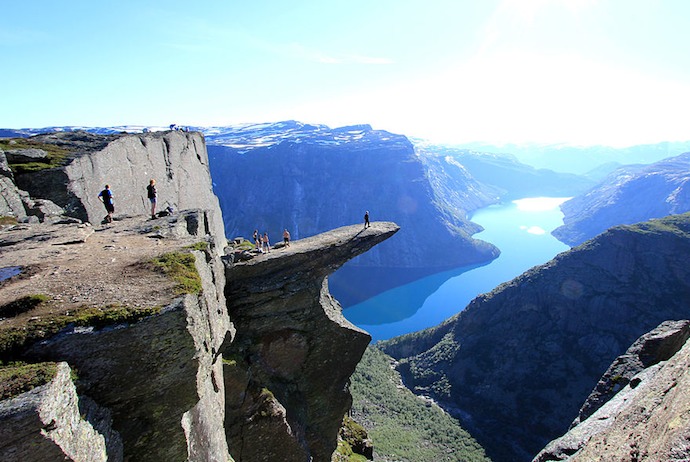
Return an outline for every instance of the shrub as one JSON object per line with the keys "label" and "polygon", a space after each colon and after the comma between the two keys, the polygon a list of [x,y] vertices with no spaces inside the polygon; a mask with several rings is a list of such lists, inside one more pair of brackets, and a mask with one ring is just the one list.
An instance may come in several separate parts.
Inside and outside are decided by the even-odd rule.
{"label": "shrub", "polygon": [[153,266],[161,271],[177,283],[175,290],[176,294],[197,294],[201,292],[202,288],[201,279],[195,265],[196,259],[193,254],[180,252],[170,252],[153,259],[151,262]]}

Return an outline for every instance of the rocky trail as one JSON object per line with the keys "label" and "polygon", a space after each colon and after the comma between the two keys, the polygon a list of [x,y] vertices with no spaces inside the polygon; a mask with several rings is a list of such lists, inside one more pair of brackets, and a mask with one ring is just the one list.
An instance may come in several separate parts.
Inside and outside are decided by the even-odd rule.
{"label": "rocky trail", "polygon": [[105,307],[111,305],[134,307],[147,307],[165,305],[174,298],[174,282],[159,272],[153,271],[149,261],[159,255],[176,250],[195,242],[199,238],[168,238],[164,232],[168,224],[167,219],[148,220],[143,217],[129,217],[101,226],[78,223],[52,224],[21,224],[0,227],[0,268],[19,267],[20,274],[0,281],[0,306],[29,295],[43,294],[50,300],[30,312],[0,321],[6,327],[46,313],[61,314],[78,307]]}

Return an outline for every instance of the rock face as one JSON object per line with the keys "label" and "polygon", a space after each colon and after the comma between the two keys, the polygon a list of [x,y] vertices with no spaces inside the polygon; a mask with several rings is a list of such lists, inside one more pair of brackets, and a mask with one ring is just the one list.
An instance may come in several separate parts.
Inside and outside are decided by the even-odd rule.
{"label": "rock face", "polygon": [[547,442],[566,431],[581,405],[609,364],[638,337],[666,320],[687,318],[690,295],[690,270],[685,260],[690,248],[690,213],[636,225],[614,228],[581,246],[573,249],[472,301],[462,313],[436,328],[384,342],[384,351],[401,361],[400,370],[407,385],[418,393],[430,395],[456,416],[496,461],[530,460]]}
{"label": "rock face", "polygon": [[598,186],[562,204],[564,215],[564,225],[553,231],[553,236],[570,245],[577,245],[613,226],[624,224],[631,224],[647,220],[690,211],[690,152],[663,160],[647,166],[629,166],[618,169],[605,178]]}
{"label": "rock face", "polygon": [[14,178],[3,151],[0,151],[0,216],[7,216],[14,217],[18,219],[24,219],[27,215],[23,204],[22,193],[16,186],[14,182]]}
{"label": "rock face", "polygon": [[[232,361],[226,364],[226,388],[242,391],[227,399],[226,426],[231,453],[235,459],[250,462],[284,460],[307,461],[328,461],[336,447],[340,422],[352,403],[347,383],[371,338],[367,333],[354,326],[343,317],[338,303],[328,292],[326,276],[351,258],[393,235],[399,228],[392,223],[376,222],[364,231],[360,225],[349,226],[299,241],[256,259],[229,265],[226,271],[228,308],[237,332],[233,343],[223,348],[222,355]],[[265,442],[267,431],[282,444]]]}
{"label": "rock face", "polygon": [[333,129],[323,126],[305,125],[293,121],[221,130],[207,129],[210,161],[215,190],[224,212],[226,235],[251,237],[253,230],[276,232],[288,227],[294,238],[306,237],[347,224],[362,223],[365,211],[369,210],[372,220],[393,220],[402,227],[397,236],[352,262],[359,267],[396,268],[428,268],[437,270],[489,261],[498,255],[498,250],[488,243],[470,238],[482,228],[467,219],[468,213],[498,200],[494,190],[477,182],[457,163],[421,155],[406,137],[378,130],[365,125]]}
{"label": "rock face", "polygon": [[[117,433],[113,433],[107,428],[94,429],[90,422],[82,418],[86,406],[80,402],[76,389],[70,377],[71,370],[66,363],[60,363],[55,378],[49,383],[13,398],[0,402],[0,461],[22,461],[37,460],[46,461],[67,459],[77,462],[122,461],[122,444]],[[107,443],[104,433],[110,437]]]}
{"label": "rock face", "polygon": [[642,336],[622,355],[618,357],[603,376],[582,408],[580,414],[567,434],[553,441],[535,457],[534,462],[560,461],[615,460],[643,460],[649,458],[655,460],[674,461],[689,460],[690,448],[687,443],[690,438],[690,400],[688,396],[690,383],[685,372],[690,365],[690,320],[678,321],[667,321],[649,333]]}
{"label": "rock face", "polygon": [[109,184],[114,195],[115,216],[147,215],[151,210],[146,194],[146,188],[151,178],[156,179],[159,211],[170,205],[175,211],[195,208],[207,211],[203,225],[207,228],[207,233],[217,239],[216,248],[222,250],[225,246],[223,239],[224,233],[217,199],[213,193],[208,171],[208,159],[203,136],[196,132],[170,131],[132,135],[96,135],[84,132],[68,132],[39,135],[31,138],[35,142],[58,145],[71,151],[70,158],[64,166],[16,176],[15,180],[19,188],[27,192],[35,199],[49,199],[65,210],[67,215],[96,224],[101,222],[106,212],[98,197],[105,184]]}

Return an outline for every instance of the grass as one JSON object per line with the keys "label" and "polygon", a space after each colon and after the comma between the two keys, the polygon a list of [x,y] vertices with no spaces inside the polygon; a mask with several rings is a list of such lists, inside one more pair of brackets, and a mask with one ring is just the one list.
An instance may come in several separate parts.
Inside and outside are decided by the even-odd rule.
{"label": "grass", "polygon": [[161,271],[176,282],[175,292],[177,295],[186,294],[199,294],[202,289],[201,279],[195,265],[196,260],[195,256],[190,253],[182,252],[170,252],[153,259],[151,262],[155,268]]}
{"label": "grass", "polygon": [[0,216],[0,225],[15,225],[18,223],[16,217],[8,216]]}
{"label": "grass", "polygon": [[15,174],[34,172],[64,165],[70,154],[70,150],[51,144],[38,142],[30,139],[20,138],[13,138],[11,139],[0,139],[0,150],[6,151],[22,149],[41,149],[47,153],[47,158],[43,161],[38,161],[22,163],[12,163],[8,161],[10,167]]}
{"label": "grass", "polygon": [[208,242],[204,241],[200,241],[193,244],[184,247],[185,249],[201,251],[207,251],[209,247],[209,246]]}
{"label": "grass", "polygon": [[5,366],[0,367],[0,401],[11,398],[34,388],[45,384],[51,381],[55,376],[57,372],[57,363],[49,362],[35,364],[15,363]]}
{"label": "grass", "polygon": [[51,314],[33,317],[21,326],[12,326],[0,329],[0,360],[8,361],[13,359],[24,349],[36,342],[50,337],[56,334],[61,330],[71,325],[78,326],[92,326],[98,329],[111,325],[125,323],[133,323],[143,318],[160,312],[160,307],[133,308],[114,305],[109,305],[102,308],[94,307],[82,307],[65,314]]}

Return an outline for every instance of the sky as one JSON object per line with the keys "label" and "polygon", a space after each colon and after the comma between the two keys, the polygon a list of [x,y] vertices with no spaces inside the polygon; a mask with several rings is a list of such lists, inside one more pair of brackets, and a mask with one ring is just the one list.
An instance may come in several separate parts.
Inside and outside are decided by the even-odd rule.
{"label": "sky", "polygon": [[690,140],[690,32],[690,0],[298,0],[288,1],[266,0],[117,0],[1,0],[0,9],[4,21],[0,32],[0,89],[0,127],[170,125],[214,126],[292,120],[335,127],[358,124],[437,142],[550,143],[627,145]]}

